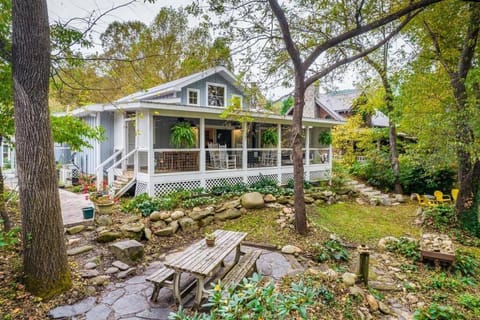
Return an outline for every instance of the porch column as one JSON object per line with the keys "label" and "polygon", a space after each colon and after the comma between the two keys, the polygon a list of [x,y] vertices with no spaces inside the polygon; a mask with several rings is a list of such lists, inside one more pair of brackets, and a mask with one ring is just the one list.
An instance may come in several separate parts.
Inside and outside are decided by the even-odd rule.
{"label": "porch column", "polygon": [[243,177],[243,181],[246,185],[248,182],[248,178],[246,172],[248,171],[246,171],[248,167],[248,160],[247,139],[247,134],[248,126],[246,122],[243,122],[242,125],[242,165]]}
{"label": "porch column", "polygon": [[[333,171],[333,148],[331,143],[329,146],[329,181],[331,182],[332,175]],[[331,128],[330,129],[331,131]]]}
{"label": "porch column", "polygon": [[207,187],[206,186],[205,180],[206,162],[205,139],[205,118],[200,118],[199,121],[199,128],[200,150],[200,158],[199,156],[200,162],[200,168],[199,166],[200,172],[200,186],[203,188]]}
{"label": "porch column", "polygon": [[305,165],[307,166],[306,175],[305,177],[306,181],[310,181],[310,167],[309,169],[310,163],[310,127],[307,126],[306,128],[305,143]]}
{"label": "porch column", "polygon": [[[147,117],[147,126],[146,133],[147,131],[148,161],[148,183],[147,192],[150,196],[154,196],[155,194],[154,186],[152,184],[153,176],[155,173],[155,156],[153,147],[153,143],[154,129],[152,112],[145,112]],[[136,177],[139,169],[139,164],[138,149],[136,153],[135,151],[134,160],[135,175]]]}
{"label": "porch column", "polygon": [[282,155],[281,151],[282,143],[281,139],[282,135],[281,124],[277,124],[277,135],[278,139],[277,144],[277,159],[278,183],[281,184],[282,182],[282,174],[281,170],[282,164],[281,154]]}

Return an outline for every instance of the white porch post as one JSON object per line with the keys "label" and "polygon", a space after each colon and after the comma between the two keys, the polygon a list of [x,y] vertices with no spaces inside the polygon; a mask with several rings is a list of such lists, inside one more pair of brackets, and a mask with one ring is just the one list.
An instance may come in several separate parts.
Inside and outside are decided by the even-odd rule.
{"label": "white porch post", "polygon": [[306,128],[305,143],[305,164],[307,168],[305,178],[306,181],[310,181],[310,127],[307,126]]}
{"label": "white porch post", "polygon": [[281,154],[282,140],[281,142],[282,135],[281,124],[277,124],[277,135],[278,139],[277,144],[277,158],[278,184],[281,184],[282,182],[282,175],[281,171],[282,163],[281,159],[282,153]]}
{"label": "white porch post", "polygon": [[247,139],[247,129],[248,125],[245,121],[243,124],[242,122],[242,165],[243,181],[246,185],[248,182],[247,172],[248,166],[248,160]]}
{"label": "white porch post", "polygon": [[[147,134],[148,166],[148,178],[147,191],[150,196],[154,196],[155,191],[152,185],[153,176],[155,172],[155,164],[154,160],[155,156],[153,146],[153,141],[154,129],[152,112],[148,111],[147,114],[148,119],[147,122],[147,126],[146,130]],[[138,150],[134,156],[134,161],[135,175],[136,177],[139,170],[139,163]],[[136,147],[138,148],[138,144]]]}
{"label": "white porch post", "polygon": [[200,172],[200,186],[203,188],[207,187],[206,186],[205,176],[206,166],[206,160],[205,139],[205,118],[200,118],[199,121],[199,134],[200,144],[199,142],[200,148],[200,168],[199,166]]}
{"label": "white porch post", "polygon": [[331,179],[333,175],[333,151],[332,144],[330,144],[329,149],[329,180],[331,183]]}

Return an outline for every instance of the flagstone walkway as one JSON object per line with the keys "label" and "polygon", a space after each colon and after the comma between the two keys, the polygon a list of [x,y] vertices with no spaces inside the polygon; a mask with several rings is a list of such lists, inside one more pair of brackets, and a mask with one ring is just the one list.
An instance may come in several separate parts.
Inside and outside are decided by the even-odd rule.
{"label": "flagstone walkway", "polygon": [[[91,320],[113,320],[120,319],[124,320],[143,319],[157,319],[162,320],[167,319],[174,306],[174,302],[171,290],[165,288],[160,291],[157,303],[149,301],[153,290],[153,285],[144,279],[156,271],[163,263],[158,261],[151,264],[141,275],[137,275],[123,282],[108,285],[102,293],[98,296],[88,297],[81,301],[72,305],[61,306],[51,310],[49,316],[54,319]],[[257,263],[257,267],[258,271],[265,276],[270,277],[274,280],[278,280],[285,275],[303,271],[303,268],[294,260],[292,256],[286,256],[280,253],[264,250]],[[193,300],[193,292],[185,297],[183,301],[186,302],[186,307],[191,307]],[[182,277],[183,284],[185,285],[193,279],[186,277]],[[233,259],[233,255],[227,257],[227,261]],[[166,258],[171,258],[172,254]]]}

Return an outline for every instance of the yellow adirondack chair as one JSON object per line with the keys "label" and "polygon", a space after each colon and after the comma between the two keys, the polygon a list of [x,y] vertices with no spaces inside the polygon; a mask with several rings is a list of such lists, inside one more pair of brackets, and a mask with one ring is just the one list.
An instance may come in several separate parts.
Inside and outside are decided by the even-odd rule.
{"label": "yellow adirondack chair", "polygon": [[437,206],[438,204],[436,200],[430,199],[425,195],[421,196],[419,194],[415,193],[418,202],[421,206],[430,207]]}
{"label": "yellow adirondack chair", "polygon": [[434,195],[437,202],[441,204],[450,203],[453,201],[449,195],[444,195],[441,191],[437,190],[435,192],[434,190]]}
{"label": "yellow adirondack chair", "polygon": [[452,189],[451,192],[452,197],[454,202],[458,201],[457,200],[458,195],[459,191],[459,189]]}

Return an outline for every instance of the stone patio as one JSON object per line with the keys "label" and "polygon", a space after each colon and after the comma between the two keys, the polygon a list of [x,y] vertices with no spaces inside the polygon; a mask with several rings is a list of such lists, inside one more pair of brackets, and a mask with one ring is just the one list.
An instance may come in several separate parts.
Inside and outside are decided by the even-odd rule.
{"label": "stone patio", "polygon": [[[88,297],[81,301],[72,305],[61,306],[51,310],[49,316],[54,319],[90,320],[137,319],[168,319],[168,316],[175,306],[172,292],[168,289],[164,288],[160,291],[157,303],[149,301],[153,290],[153,285],[145,280],[148,276],[152,274],[163,264],[160,260],[149,265],[142,274],[134,276],[123,282],[109,284],[99,296]],[[257,266],[258,272],[277,281],[285,275],[303,271],[303,269],[293,257],[284,255],[278,252],[274,252],[266,250],[262,250],[262,254],[257,261]],[[193,300],[193,293],[190,293],[182,299],[186,307],[191,307]],[[183,285],[185,286],[193,279],[187,276],[182,276]],[[227,263],[233,259],[233,254],[226,258]],[[176,252],[167,256],[167,259],[171,258]],[[249,247],[244,246],[242,250],[249,250]]]}

